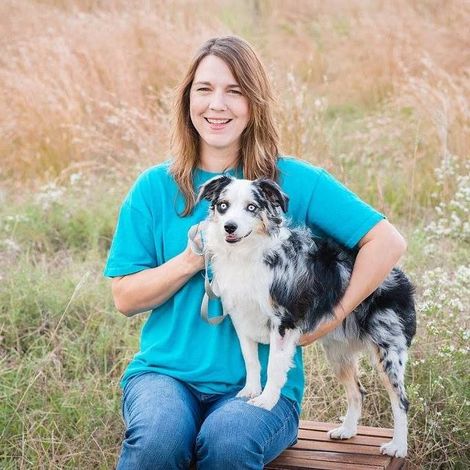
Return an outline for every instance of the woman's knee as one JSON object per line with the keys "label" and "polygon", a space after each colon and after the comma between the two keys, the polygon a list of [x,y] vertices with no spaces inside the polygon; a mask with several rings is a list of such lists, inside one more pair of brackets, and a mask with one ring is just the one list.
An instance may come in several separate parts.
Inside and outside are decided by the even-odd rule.
{"label": "woman's knee", "polygon": [[247,431],[234,430],[227,427],[218,429],[213,426],[207,426],[203,425],[196,439],[196,449],[198,464],[201,469],[222,468],[226,470],[243,468],[250,469],[258,469],[263,467],[263,448],[251,433]]}
{"label": "woman's knee", "polygon": [[294,441],[297,433],[298,416],[291,401],[282,396],[275,408],[271,412],[246,403],[238,398],[229,400],[209,415],[202,425],[196,440],[196,450],[199,469],[225,468],[224,470],[244,468],[245,469],[262,469],[266,463],[272,460]]}
{"label": "woman's knee", "polygon": [[163,423],[140,423],[132,425],[126,430],[125,437],[122,446],[121,456],[117,470],[132,469],[184,469],[189,468],[194,446],[194,436],[182,429],[177,430],[167,426]]}
{"label": "woman's knee", "polygon": [[244,468],[249,469],[256,469],[263,468],[264,449],[261,437],[247,423],[244,417],[241,399],[240,402],[209,415],[200,428],[196,441],[196,449],[198,465],[201,469],[224,468],[224,470]]}
{"label": "woman's knee", "polygon": [[124,417],[126,424],[125,438],[123,444],[118,469],[139,468],[188,468],[191,457],[197,432],[199,413],[198,404],[194,397],[184,384],[172,378],[155,374],[147,374],[134,378],[127,385],[124,391],[123,404]]}

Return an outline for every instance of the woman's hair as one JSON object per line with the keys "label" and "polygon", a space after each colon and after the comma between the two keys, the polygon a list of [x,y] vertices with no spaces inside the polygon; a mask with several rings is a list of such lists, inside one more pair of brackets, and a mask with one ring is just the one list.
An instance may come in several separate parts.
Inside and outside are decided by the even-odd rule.
{"label": "woman's hair", "polygon": [[185,198],[185,208],[181,216],[185,216],[191,213],[196,201],[193,185],[193,173],[198,164],[199,154],[199,135],[190,118],[190,91],[197,67],[206,56],[213,55],[221,59],[227,64],[249,102],[250,119],[241,136],[241,144],[237,162],[242,166],[245,179],[253,179],[267,177],[276,180],[279,175],[276,164],[278,157],[278,133],[273,119],[272,106],[274,99],[270,84],[263,66],[252,47],[243,39],[233,36],[224,36],[210,39],[203,44],[194,57],[182,82],[177,88],[171,139],[173,159],[170,170]]}

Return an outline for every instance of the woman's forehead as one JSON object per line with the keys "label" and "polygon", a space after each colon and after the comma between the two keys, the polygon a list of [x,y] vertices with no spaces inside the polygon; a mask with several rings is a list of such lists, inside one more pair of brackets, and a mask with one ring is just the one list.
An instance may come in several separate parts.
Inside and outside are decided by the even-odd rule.
{"label": "woman's forehead", "polygon": [[225,86],[239,86],[229,67],[225,61],[214,55],[208,55],[201,61],[196,70],[193,82],[203,82],[213,84],[221,84]]}

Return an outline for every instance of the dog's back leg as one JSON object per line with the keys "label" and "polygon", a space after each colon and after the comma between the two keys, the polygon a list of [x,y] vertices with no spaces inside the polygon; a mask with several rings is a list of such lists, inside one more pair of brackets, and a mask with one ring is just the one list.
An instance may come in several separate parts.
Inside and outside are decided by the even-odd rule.
{"label": "dog's back leg", "polygon": [[375,359],[376,367],[389,395],[394,419],[394,432],[392,441],[381,446],[381,452],[388,455],[399,457],[405,457],[407,453],[407,437],[408,425],[407,421],[408,401],[406,395],[404,384],[404,378],[405,366],[407,358],[407,351],[397,345],[391,345],[386,348],[378,346],[375,348],[376,360]]}
{"label": "dog's back leg", "polygon": [[358,379],[357,356],[352,353],[348,355],[344,354],[338,354],[338,349],[336,345],[325,343],[324,348],[328,359],[339,382],[345,387],[348,403],[348,407],[346,415],[341,426],[328,432],[328,436],[333,439],[347,439],[353,436],[357,433],[357,425],[361,415],[363,398],[366,393]]}

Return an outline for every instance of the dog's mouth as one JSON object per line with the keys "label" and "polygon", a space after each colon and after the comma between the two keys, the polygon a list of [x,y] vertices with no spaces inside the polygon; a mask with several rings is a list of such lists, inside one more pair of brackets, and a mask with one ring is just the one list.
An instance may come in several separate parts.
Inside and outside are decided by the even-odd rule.
{"label": "dog's mouth", "polygon": [[237,237],[236,235],[232,234],[230,234],[226,235],[225,240],[227,242],[231,244],[237,243],[238,242],[247,237],[251,234],[252,230],[245,235],[241,237]]}

